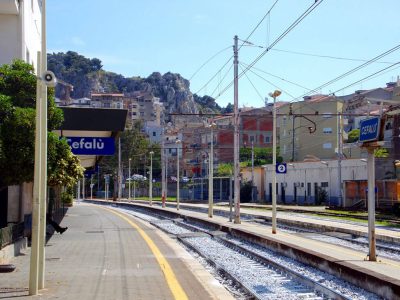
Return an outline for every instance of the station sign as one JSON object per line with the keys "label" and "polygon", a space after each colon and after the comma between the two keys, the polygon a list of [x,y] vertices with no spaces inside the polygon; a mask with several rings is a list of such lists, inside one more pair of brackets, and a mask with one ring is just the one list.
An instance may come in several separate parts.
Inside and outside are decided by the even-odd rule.
{"label": "station sign", "polygon": [[115,153],[115,145],[114,138],[104,137],[66,137],[67,142],[71,148],[72,153],[76,155],[105,155],[103,156],[112,155]]}
{"label": "station sign", "polygon": [[280,163],[276,164],[276,173],[279,174],[286,174],[287,172],[287,167],[286,163]]}
{"label": "station sign", "polygon": [[380,127],[380,118],[378,117],[372,117],[374,118],[369,118],[365,119],[360,122],[360,132],[359,141],[362,142],[376,141],[379,137]]}

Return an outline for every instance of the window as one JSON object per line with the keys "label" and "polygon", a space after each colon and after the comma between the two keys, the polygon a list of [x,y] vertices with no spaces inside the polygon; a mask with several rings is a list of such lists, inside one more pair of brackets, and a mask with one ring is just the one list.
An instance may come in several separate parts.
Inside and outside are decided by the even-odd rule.
{"label": "window", "polygon": [[326,134],[331,134],[333,132],[332,129],[333,128],[323,128],[323,133]]}
{"label": "window", "polygon": [[156,136],[156,132],[154,130],[152,134],[153,136],[154,138]]}
{"label": "window", "polygon": [[250,142],[255,142],[255,137],[254,136],[250,136]]}
{"label": "window", "polygon": [[140,116],[144,116],[144,112],[140,112]]}
{"label": "window", "polygon": [[270,143],[270,138],[271,137],[267,136],[265,138],[265,143]]}
{"label": "window", "polygon": [[328,187],[329,186],[328,182],[321,182],[321,187]]}
{"label": "window", "polygon": [[332,147],[332,143],[324,143],[323,145],[323,149],[331,149]]}

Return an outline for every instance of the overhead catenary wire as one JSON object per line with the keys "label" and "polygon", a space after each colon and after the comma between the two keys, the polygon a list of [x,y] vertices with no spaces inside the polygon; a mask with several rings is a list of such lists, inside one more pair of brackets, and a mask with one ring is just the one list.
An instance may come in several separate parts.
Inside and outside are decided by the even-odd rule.
{"label": "overhead catenary wire", "polygon": [[[275,39],[273,43],[267,48],[257,57],[253,61],[249,66],[238,75],[238,78],[240,78],[250,69],[268,52],[291,31],[314,10],[324,1],[322,0],[315,0],[315,2],[293,22],[279,37]],[[217,96],[216,99],[226,92],[229,88],[233,85],[234,81],[230,81],[232,82],[226,86]]]}
{"label": "overhead catenary wire", "polygon": [[[377,56],[358,66],[346,72],[323,84],[307,93],[303,94],[303,95],[296,98],[293,100],[297,100],[303,98],[303,97],[308,95],[312,92],[317,92],[315,91],[320,90],[325,87],[334,83],[363,68],[380,59],[400,49],[400,44],[382,53]],[[395,63],[384,69],[385,70],[398,63]]]}
{"label": "overhead catenary wire", "polygon": [[[325,55],[308,53],[296,51],[287,50],[281,49],[276,49],[276,48],[271,50],[275,51],[299,55],[315,57],[332,59],[337,60],[353,61],[358,62],[366,62],[369,60],[365,59],[351,58],[341,57],[329,55]],[[375,61],[375,63],[386,64],[391,64],[394,62],[380,61]],[[262,46],[258,46],[256,47],[264,48],[266,48]]]}
{"label": "overhead catenary wire", "polygon": [[264,97],[262,96],[258,90],[250,79],[248,75],[247,76],[247,72],[245,75],[248,80],[258,95],[261,99],[263,101],[264,101]]}
{"label": "overhead catenary wire", "polygon": [[[272,86],[276,88],[285,93],[291,97],[294,98],[294,96],[293,96],[288,92],[283,89],[270,81],[260,75],[256,73],[251,69],[248,70],[255,75],[271,85]],[[247,72],[245,75],[247,76]]]}
{"label": "overhead catenary wire", "polygon": [[193,79],[193,77],[195,77],[201,69],[217,56],[221,53],[227,50],[232,48],[232,46],[229,46],[219,51],[213,55],[202,64],[192,75],[189,79],[189,81]]}

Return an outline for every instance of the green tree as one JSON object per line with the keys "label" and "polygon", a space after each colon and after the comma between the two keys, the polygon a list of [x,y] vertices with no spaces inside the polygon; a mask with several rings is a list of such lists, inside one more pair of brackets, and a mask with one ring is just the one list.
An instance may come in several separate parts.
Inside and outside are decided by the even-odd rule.
{"label": "green tree", "polygon": [[[16,60],[12,64],[0,66],[0,174],[0,187],[8,185],[19,184],[33,180],[34,158],[36,90],[36,77],[32,66],[20,60]],[[58,144],[63,142],[54,137],[50,131],[60,127],[63,121],[63,115],[61,110],[55,106],[53,89],[49,89],[47,102],[48,106],[48,113],[49,147],[58,147]],[[59,154],[49,150],[48,161],[48,167],[54,164],[61,159]],[[67,184],[76,179],[76,173],[69,173],[70,169],[65,170],[65,179],[58,182],[63,184]],[[48,173],[49,179],[55,176],[54,172],[58,172],[61,170],[49,168]],[[75,167],[79,169],[79,162],[75,160]]]}
{"label": "green tree", "polygon": [[347,143],[351,143],[355,142],[359,140],[360,130],[358,129],[354,129],[350,131],[348,135]]}
{"label": "green tree", "polygon": [[[134,123],[131,130],[127,130],[121,133],[120,137],[121,143],[121,160],[126,174],[130,172],[127,172],[129,163],[129,159],[131,159],[131,175],[135,174],[135,173],[143,175],[148,171],[150,164],[150,151],[154,151],[153,158],[153,177],[157,176],[161,173],[160,154],[160,146],[156,144],[151,144],[146,135],[143,134],[142,129],[142,123],[139,121]],[[100,168],[104,173],[116,175],[118,170],[118,151],[112,156],[104,157],[100,164]]]}
{"label": "green tree", "polygon": [[231,176],[233,173],[233,165],[228,163],[222,163],[218,165],[217,172],[216,176]]}

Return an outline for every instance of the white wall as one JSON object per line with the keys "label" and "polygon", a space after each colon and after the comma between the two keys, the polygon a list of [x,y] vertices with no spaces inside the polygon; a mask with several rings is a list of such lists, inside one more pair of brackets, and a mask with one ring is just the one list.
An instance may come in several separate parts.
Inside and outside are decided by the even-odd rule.
{"label": "white wall", "polygon": [[[285,191],[285,199],[286,203],[310,204],[314,204],[315,196],[314,186],[316,182],[320,188],[322,182],[328,183],[328,186],[324,188],[327,192],[330,203],[336,205],[340,194],[338,160],[328,160],[321,162],[300,162],[287,164],[287,174],[277,174],[277,181],[278,185],[277,194],[278,192],[277,201],[280,202],[282,193],[281,186],[286,184]],[[342,181],[349,180],[367,180],[367,171],[366,162],[356,159],[342,160],[341,167],[341,171]],[[265,183],[266,199],[269,200],[269,185],[272,181],[273,172],[275,169],[270,165],[265,165]],[[295,200],[295,183],[298,183],[297,192],[297,197]],[[308,183],[311,183],[311,191],[310,195],[307,190]]]}
{"label": "white wall", "polygon": [[7,14],[0,12],[0,64],[8,64],[12,62],[12,60],[17,58],[22,59],[31,64],[37,69],[37,52],[40,51],[41,45],[41,14],[38,0],[31,1],[29,0],[19,1],[21,3],[18,14]]}

